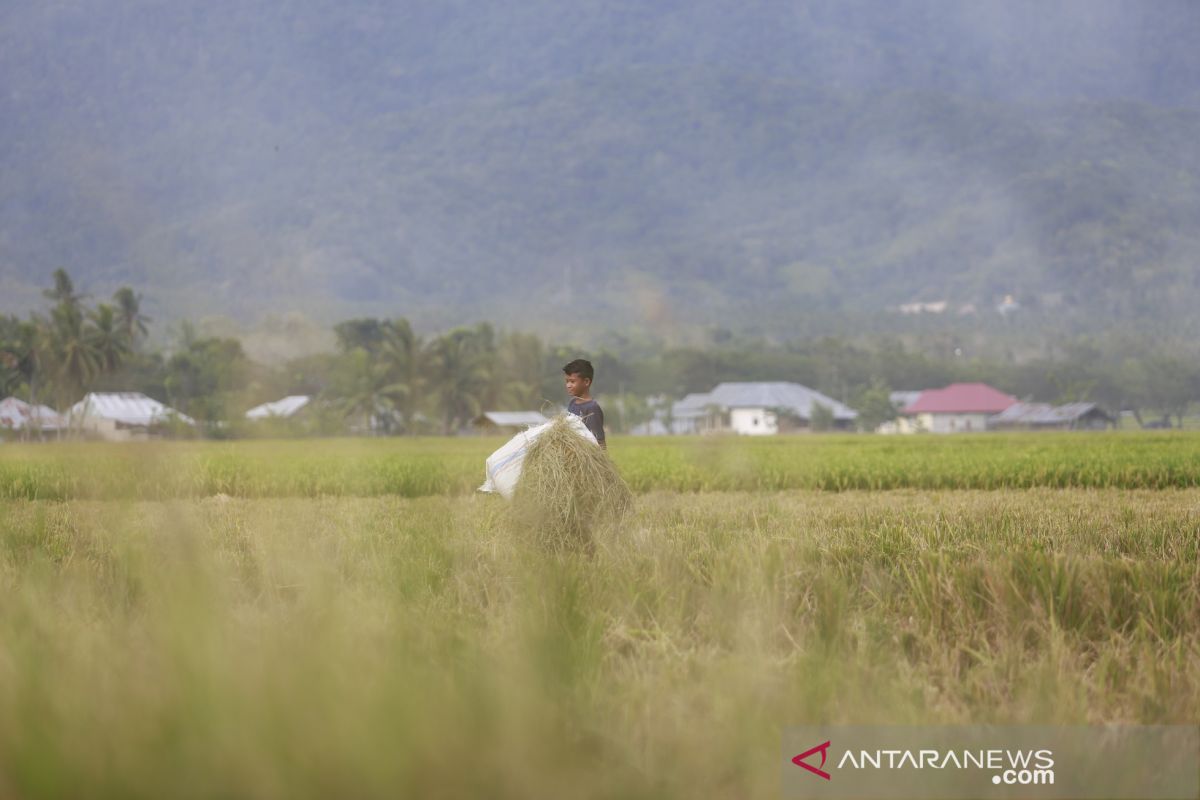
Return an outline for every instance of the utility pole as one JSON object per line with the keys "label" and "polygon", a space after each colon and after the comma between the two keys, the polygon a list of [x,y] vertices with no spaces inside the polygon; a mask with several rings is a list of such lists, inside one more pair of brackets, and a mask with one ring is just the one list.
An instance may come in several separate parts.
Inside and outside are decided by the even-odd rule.
{"label": "utility pole", "polygon": [[625,395],[624,384],[623,380],[619,382],[618,420],[619,428],[621,433],[625,433]]}

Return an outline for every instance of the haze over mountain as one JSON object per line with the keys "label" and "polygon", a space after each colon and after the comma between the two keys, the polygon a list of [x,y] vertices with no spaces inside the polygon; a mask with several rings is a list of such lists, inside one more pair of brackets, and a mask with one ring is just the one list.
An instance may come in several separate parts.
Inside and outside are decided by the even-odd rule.
{"label": "haze over mountain", "polygon": [[1011,293],[1031,319],[1084,330],[1104,324],[1194,331],[1200,274],[1200,6],[1189,2],[781,2],[381,2],[129,2],[5,3],[0,18],[0,311],[23,313],[37,306],[52,269],[65,266],[83,289],[102,297],[123,283],[138,287],[155,319],[222,313],[242,322],[295,309],[323,323],[358,315],[405,315],[426,328],[484,319],[534,330],[709,325],[780,333],[890,319],[884,312],[913,299],[976,305],[982,315]]}

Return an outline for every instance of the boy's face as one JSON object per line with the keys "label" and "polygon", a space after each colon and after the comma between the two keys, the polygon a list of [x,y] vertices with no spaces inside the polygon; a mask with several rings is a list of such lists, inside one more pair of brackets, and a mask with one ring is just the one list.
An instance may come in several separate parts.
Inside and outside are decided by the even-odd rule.
{"label": "boy's face", "polygon": [[573,397],[579,397],[584,395],[590,386],[591,380],[580,375],[574,374],[564,374],[565,387],[568,394]]}

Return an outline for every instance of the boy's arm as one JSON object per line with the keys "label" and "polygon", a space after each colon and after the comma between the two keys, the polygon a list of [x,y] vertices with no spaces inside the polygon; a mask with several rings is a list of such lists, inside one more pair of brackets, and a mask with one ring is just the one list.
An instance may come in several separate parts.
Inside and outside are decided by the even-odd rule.
{"label": "boy's arm", "polygon": [[606,449],[606,443],[604,429],[604,417],[603,412],[598,403],[591,415],[594,428],[592,431],[602,449]]}

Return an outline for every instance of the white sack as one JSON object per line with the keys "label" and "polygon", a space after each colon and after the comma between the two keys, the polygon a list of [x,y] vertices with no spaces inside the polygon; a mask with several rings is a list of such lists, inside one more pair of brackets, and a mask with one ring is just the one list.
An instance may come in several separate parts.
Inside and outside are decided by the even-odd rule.
{"label": "white sack", "polygon": [[[530,446],[554,421],[534,426],[517,434],[488,458],[485,464],[486,480],[477,491],[501,494],[505,499],[511,499],[515,491],[524,461]],[[572,429],[598,446],[596,438],[584,423],[581,417],[573,414],[567,414],[568,423]]]}

